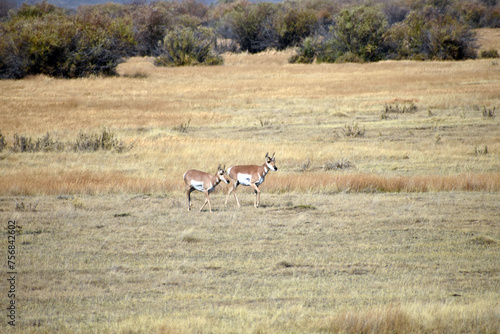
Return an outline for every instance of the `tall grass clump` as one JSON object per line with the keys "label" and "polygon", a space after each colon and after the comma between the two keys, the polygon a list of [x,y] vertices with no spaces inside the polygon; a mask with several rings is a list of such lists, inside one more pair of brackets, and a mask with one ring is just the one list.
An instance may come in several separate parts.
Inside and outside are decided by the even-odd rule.
{"label": "tall grass clump", "polygon": [[219,65],[223,63],[223,58],[215,52],[215,35],[212,29],[201,27],[195,29],[188,27],[174,28],[168,32],[160,49],[160,53],[154,62],[156,66],[178,66],[201,65]]}

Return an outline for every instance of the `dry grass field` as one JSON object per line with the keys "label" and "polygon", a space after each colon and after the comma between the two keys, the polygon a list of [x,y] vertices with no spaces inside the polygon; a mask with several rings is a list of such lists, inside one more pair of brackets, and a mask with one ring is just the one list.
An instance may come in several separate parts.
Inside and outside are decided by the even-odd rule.
{"label": "dry grass field", "polygon": [[[43,333],[301,333],[305,332],[364,333],[412,332],[417,333],[500,333],[500,123],[500,61],[487,59],[459,62],[436,62],[388,61],[370,64],[288,65],[289,52],[269,52],[255,55],[227,53],[223,67],[155,68],[148,58],[135,58],[119,66],[119,77],[62,80],[39,76],[16,81],[0,81],[0,130],[8,145],[0,154],[0,218],[4,227],[1,245],[5,260],[8,248],[8,220],[16,220],[16,327],[8,326],[6,314],[0,321],[8,331]],[[263,164],[266,152],[276,152],[277,173],[271,172],[262,186],[261,208],[253,208],[253,193],[247,188],[239,187],[240,210],[232,197],[224,208],[228,185],[220,185],[211,196],[213,213],[196,211],[203,203],[202,193],[192,193],[194,211],[187,212],[182,174],[192,168],[215,172],[218,165]],[[113,151],[79,152],[70,149],[80,133],[97,134],[106,129],[127,148],[122,154]],[[64,145],[64,150],[23,154],[11,151],[15,135],[38,139],[47,135]],[[500,49],[498,30],[480,30],[479,43]],[[0,296],[3,309],[9,304],[7,279],[1,278]],[[6,259],[1,270],[8,272]]]}

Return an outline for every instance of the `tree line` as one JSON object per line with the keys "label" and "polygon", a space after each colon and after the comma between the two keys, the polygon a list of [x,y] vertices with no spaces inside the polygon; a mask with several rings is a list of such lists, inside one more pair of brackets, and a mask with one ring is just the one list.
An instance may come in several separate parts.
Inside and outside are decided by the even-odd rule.
{"label": "tree line", "polygon": [[281,2],[252,2],[245,0],[220,0],[209,6],[196,0],[158,1],[134,0],[127,4],[111,3],[81,6],[76,10],[68,10],[43,1],[33,5],[23,4],[18,8],[0,12],[0,78],[22,78],[28,75],[39,74],[65,78],[85,77],[91,75],[114,75],[118,63],[131,56],[153,56],[157,66],[175,66],[205,64],[210,65],[223,64],[220,54],[227,51],[257,53],[272,48],[279,50],[294,47],[297,51],[289,62],[363,62],[387,59],[459,60],[477,57],[477,46],[473,29],[481,27],[500,27],[500,6],[496,0],[375,0],[365,3],[355,0],[285,0]]}

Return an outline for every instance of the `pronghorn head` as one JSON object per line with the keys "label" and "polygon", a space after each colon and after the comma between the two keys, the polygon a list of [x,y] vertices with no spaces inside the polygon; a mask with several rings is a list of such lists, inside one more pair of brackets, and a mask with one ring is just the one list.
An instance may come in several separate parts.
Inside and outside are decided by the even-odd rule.
{"label": "pronghorn head", "polygon": [[266,164],[269,169],[273,171],[277,171],[278,169],[275,164],[275,153],[273,153],[272,157],[269,157],[268,153],[266,153]]}
{"label": "pronghorn head", "polygon": [[218,167],[217,175],[221,181],[224,181],[227,185],[230,182],[227,177],[227,172],[226,174],[225,165],[224,168],[223,167],[222,169],[220,164]]}

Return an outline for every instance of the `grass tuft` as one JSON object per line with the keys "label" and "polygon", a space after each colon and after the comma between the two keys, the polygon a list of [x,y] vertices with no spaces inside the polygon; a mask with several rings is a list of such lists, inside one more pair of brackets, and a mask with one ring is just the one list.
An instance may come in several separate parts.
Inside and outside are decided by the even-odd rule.
{"label": "grass tuft", "polygon": [[491,118],[495,117],[496,111],[496,107],[490,108],[483,107],[482,113],[483,117]]}
{"label": "grass tuft", "polygon": [[365,128],[361,128],[356,121],[351,124],[345,124],[343,130],[342,128],[342,132],[345,137],[349,137],[353,138],[362,137],[365,135]]}

